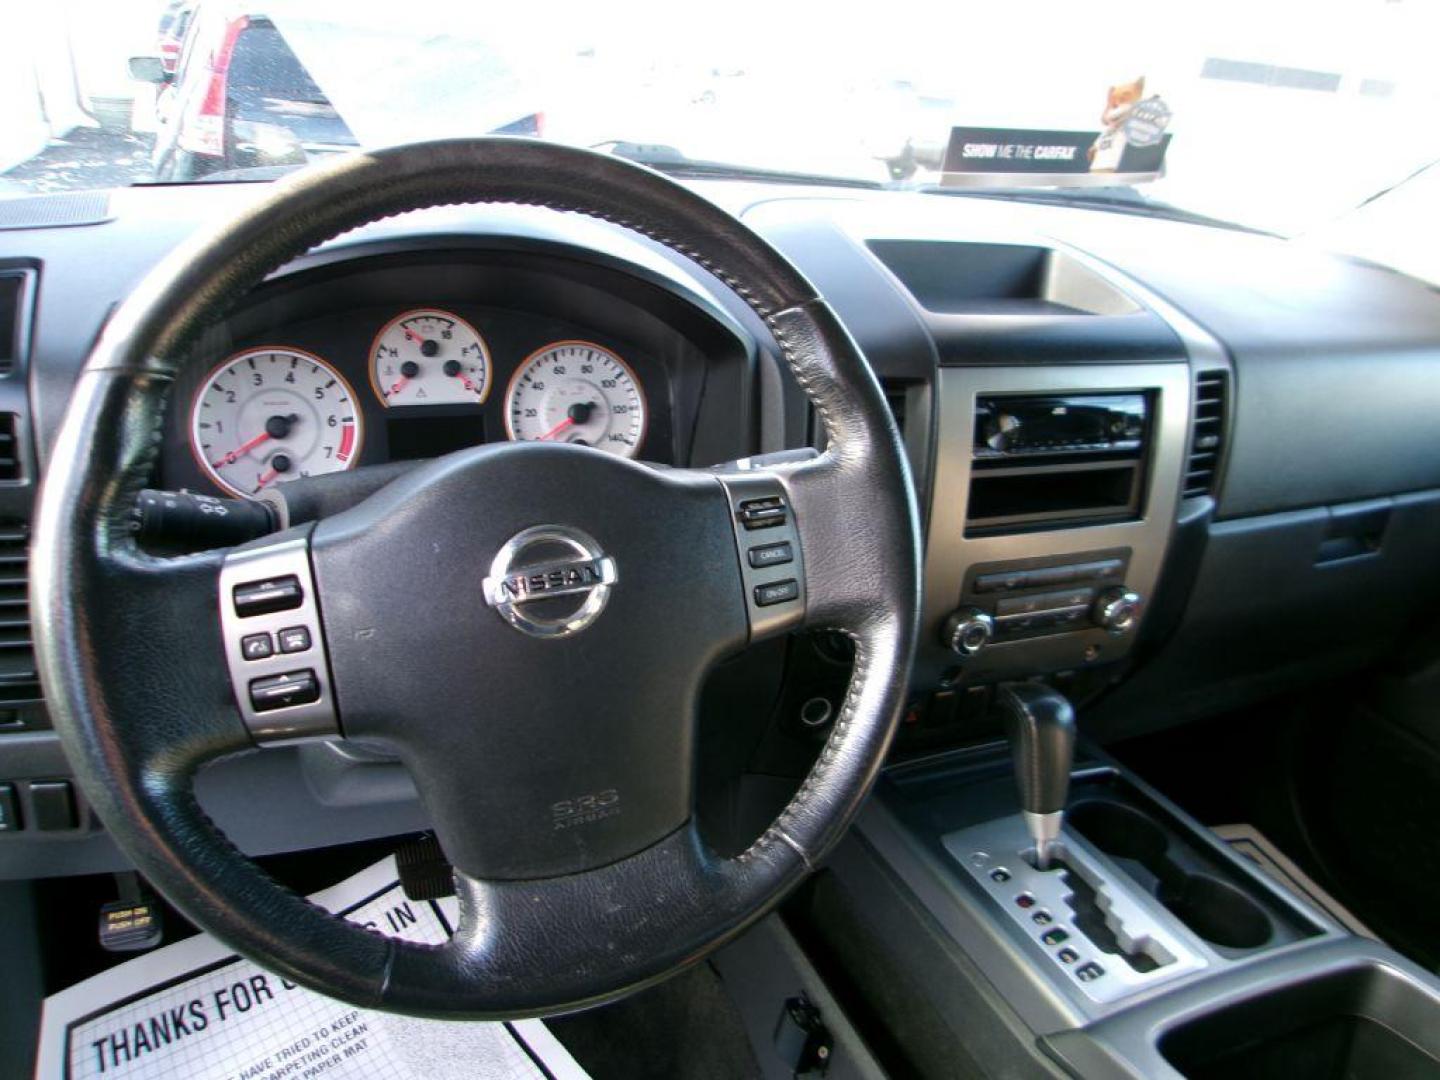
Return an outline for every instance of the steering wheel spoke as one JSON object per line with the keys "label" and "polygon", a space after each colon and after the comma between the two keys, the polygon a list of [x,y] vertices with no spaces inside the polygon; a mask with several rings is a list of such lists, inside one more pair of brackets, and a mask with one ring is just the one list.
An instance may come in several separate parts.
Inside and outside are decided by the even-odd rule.
{"label": "steering wheel spoke", "polygon": [[739,467],[748,463],[737,463],[737,468],[716,473],[728,499],[751,642],[757,642],[798,628],[804,623],[807,600],[805,563],[799,523],[790,490],[779,472],[763,467]]}
{"label": "steering wheel spoke", "polygon": [[312,527],[304,526],[230,550],[219,573],[218,606],[223,649],[237,708],[257,745],[340,735],[335,695],[329,670],[317,587],[310,560],[309,539]]}

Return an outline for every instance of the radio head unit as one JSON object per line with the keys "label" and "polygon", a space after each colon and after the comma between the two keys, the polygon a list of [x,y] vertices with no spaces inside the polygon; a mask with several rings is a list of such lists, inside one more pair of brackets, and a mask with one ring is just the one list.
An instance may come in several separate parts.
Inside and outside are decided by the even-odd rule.
{"label": "radio head unit", "polygon": [[974,455],[977,460],[1040,455],[1116,453],[1136,453],[1142,449],[1149,417],[1149,399],[1145,393],[1080,394],[986,395],[977,398],[974,437]]}

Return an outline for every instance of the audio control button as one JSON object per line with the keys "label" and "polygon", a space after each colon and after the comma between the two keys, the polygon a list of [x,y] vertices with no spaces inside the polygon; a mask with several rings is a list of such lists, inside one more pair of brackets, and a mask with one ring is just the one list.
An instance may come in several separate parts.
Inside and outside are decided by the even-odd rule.
{"label": "audio control button", "polygon": [[319,699],[319,685],[313,670],[308,669],[251,680],[248,688],[252,707],[256,712],[260,712],[315,702]]}
{"label": "audio control button", "polygon": [[290,654],[307,650],[311,647],[311,636],[308,628],[304,625],[285,628],[279,631],[278,638],[281,653]]}
{"label": "audio control button", "polygon": [[236,614],[243,618],[298,608],[303,602],[304,594],[297,575],[286,575],[278,577],[235,585],[233,591],[233,601]]}

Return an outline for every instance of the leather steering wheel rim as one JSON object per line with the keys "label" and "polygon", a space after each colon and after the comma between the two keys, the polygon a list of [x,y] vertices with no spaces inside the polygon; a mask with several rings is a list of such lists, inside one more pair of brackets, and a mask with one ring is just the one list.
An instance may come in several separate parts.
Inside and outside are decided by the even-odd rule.
{"label": "leather steering wheel rim", "polygon": [[[357,154],[288,178],[234,219],[185,243],[147,277],[111,319],[78,380],[44,480],[32,553],[36,646],[47,703],[80,787],[111,835],[146,877],[192,920],[243,954],[302,985],[357,1005],[427,1016],[502,1018],[563,1011],[621,995],[696,961],[761,917],[822,859],[852,819],[878,772],[903,705],[919,610],[919,515],[902,445],[878,384],[853,341],[805,277],[756,234],[709,201],[652,171],[600,154],[528,140],[485,138],[427,143]],[[818,458],[769,470],[788,497],[804,558],[804,626],[840,630],[856,643],[856,669],[829,739],[793,800],[747,851],[728,859],[708,849],[690,817],[661,839],[614,861],[555,876],[499,881],[457,871],[461,924],[446,946],[422,946],[386,938],[322,911],[274,883],[209,821],[193,796],[193,777],[204,763],[255,747],[223,672],[216,580],[225,552],[163,558],[139,550],[128,527],[128,512],[156,463],[169,392],[202,332],[268,274],[318,244],[384,217],[440,205],[491,202],[526,204],[593,216],[641,233],[699,263],[743,298],[765,322],[824,425],[828,446]],[[445,484],[459,467],[553,469],[554,448],[500,449],[429,469],[425,483]],[[706,522],[729,525],[729,503],[718,512],[713,477],[677,469],[664,494],[703,503]],[[661,473],[631,463],[615,482],[642,486]]]}

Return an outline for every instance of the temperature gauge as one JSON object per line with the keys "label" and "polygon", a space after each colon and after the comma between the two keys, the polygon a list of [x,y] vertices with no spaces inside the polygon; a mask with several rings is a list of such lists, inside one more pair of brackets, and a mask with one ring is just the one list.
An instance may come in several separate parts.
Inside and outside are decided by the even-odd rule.
{"label": "temperature gauge", "polygon": [[375,392],[386,407],[444,404],[480,404],[485,400],[489,389],[490,359],[487,346],[475,328],[455,314],[437,309],[416,309],[395,317],[378,333],[371,348],[370,378]]}

